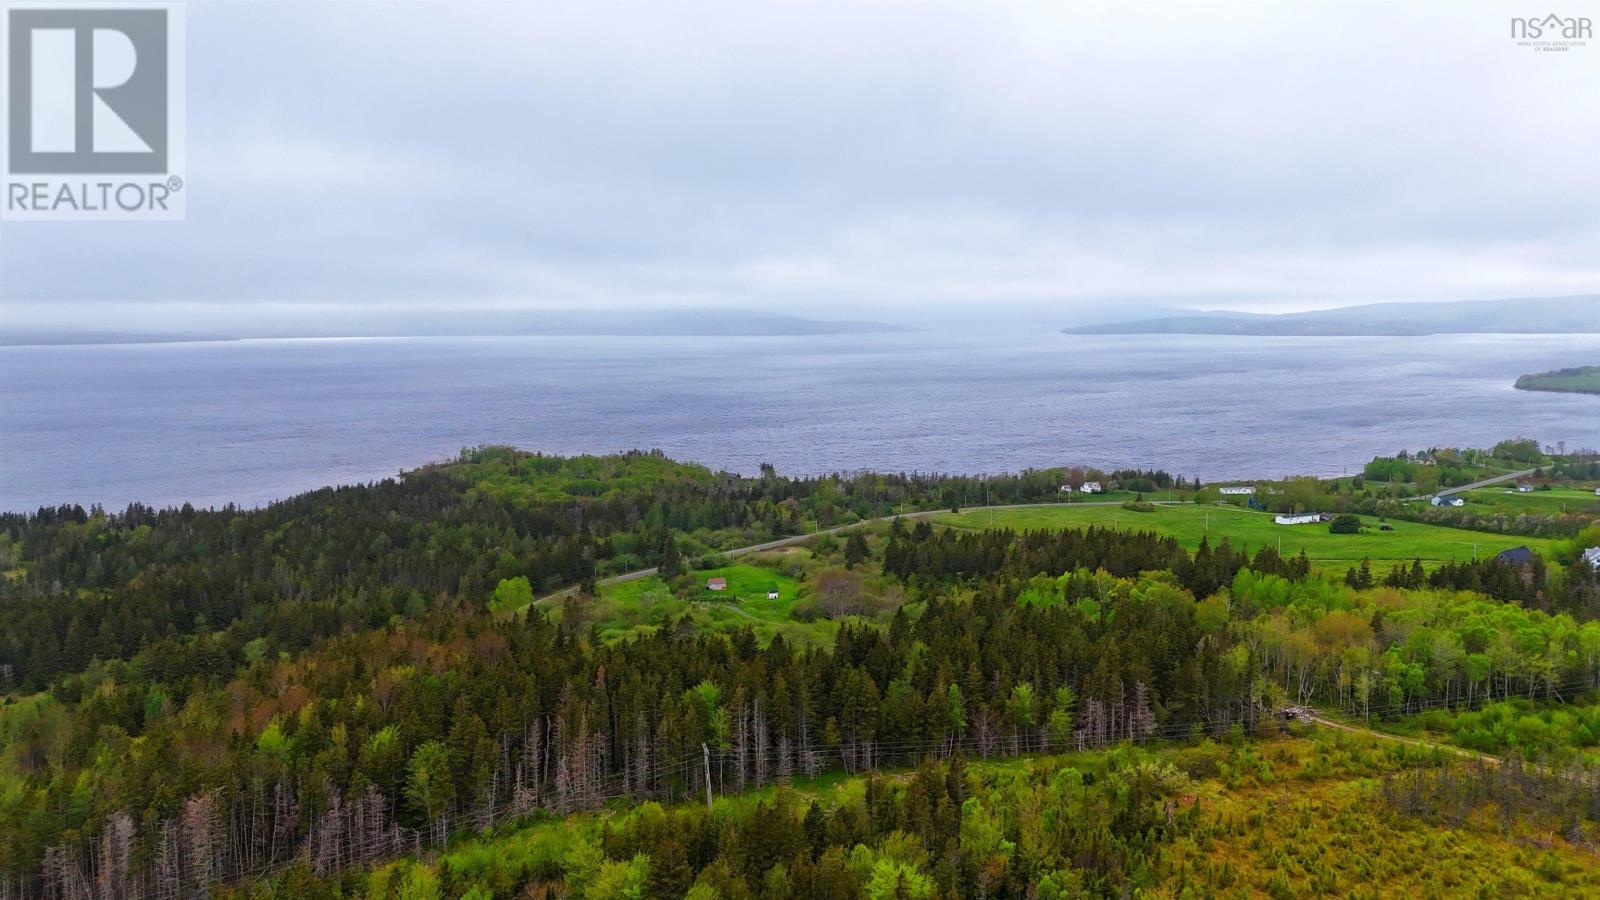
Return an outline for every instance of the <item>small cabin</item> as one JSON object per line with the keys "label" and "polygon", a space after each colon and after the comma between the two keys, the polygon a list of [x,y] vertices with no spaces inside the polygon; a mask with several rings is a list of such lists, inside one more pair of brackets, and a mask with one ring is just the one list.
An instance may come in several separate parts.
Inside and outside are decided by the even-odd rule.
{"label": "small cabin", "polygon": [[1531,493],[1535,488],[1530,484],[1518,483],[1515,488],[1516,492],[1521,493]]}
{"label": "small cabin", "polygon": [[717,591],[719,592],[727,590],[727,580],[723,577],[713,577],[706,580],[705,586],[708,591]]}
{"label": "small cabin", "polygon": [[768,600],[778,600],[780,597],[780,592],[778,586],[769,584],[762,588],[762,590]]}
{"label": "small cabin", "polygon": [[1600,570],[1600,547],[1595,547],[1584,550],[1583,559],[1593,567]]}
{"label": "small cabin", "polygon": [[1083,493],[1100,493],[1103,489],[1101,483],[1097,481],[1088,481],[1083,484],[1079,490]]}
{"label": "small cabin", "polygon": [[1306,514],[1282,515],[1276,515],[1275,520],[1276,524],[1283,525],[1290,525],[1313,524],[1323,521],[1323,515],[1319,513],[1304,513]]}
{"label": "small cabin", "polygon": [[1465,505],[1465,500],[1458,495],[1436,495],[1430,499],[1431,505],[1438,507],[1460,507]]}

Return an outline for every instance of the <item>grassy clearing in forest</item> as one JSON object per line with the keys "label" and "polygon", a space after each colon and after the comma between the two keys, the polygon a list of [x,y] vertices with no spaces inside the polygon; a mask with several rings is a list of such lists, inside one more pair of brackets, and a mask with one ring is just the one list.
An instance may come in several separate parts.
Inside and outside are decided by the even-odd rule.
{"label": "grassy clearing in forest", "polygon": [[[763,644],[779,633],[788,641],[808,644],[831,639],[837,623],[824,620],[809,623],[793,621],[792,613],[802,594],[802,584],[794,578],[773,570],[746,563],[687,573],[691,584],[686,593],[659,575],[601,586],[599,596],[583,603],[584,615],[598,625],[603,640],[614,641],[649,632],[687,615],[699,630],[728,631],[751,626]],[[714,592],[704,588],[706,580],[719,577],[727,579],[727,591]],[[559,601],[547,602],[550,611],[559,615],[565,606]],[[768,599],[768,589],[777,589],[777,599]]]}
{"label": "grassy clearing in forest", "polygon": [[1392,563],[1420,559],[1427,565],[1481,558],[1522,544],[1548,556],[1552,542],[1548,539],[1501,535],[1391,519],[1392,531],[1380,531],[1377,517],[1360,517],[1369,527],[1358,535],[1330,534],[1327,524],[1277,525],[1272,514],[1223,506],[1160,506],[1147,513],[1116,507],[1067,506],[988,511],[979,509],[937,515],[932,520],[938,524],[979,529],[989,527],[991,515],[994,527],[1020,530],[1077,528],[1097,526],[1175,536],[1186,549],[1193,550],[1207,537],[1214,546],[1226,536],[1235,549],[1247,548],[1252,552],[1267,545],[1280,547],[1284,556],[1295,556],[1303,549],[1316,568],[1341,572],[1367,558],[1380,573]]}

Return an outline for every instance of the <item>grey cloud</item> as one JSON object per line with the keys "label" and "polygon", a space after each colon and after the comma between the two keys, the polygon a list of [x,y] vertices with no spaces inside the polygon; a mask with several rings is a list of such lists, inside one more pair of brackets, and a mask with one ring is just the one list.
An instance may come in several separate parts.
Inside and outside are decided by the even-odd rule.
{"label": "grey cloud", "polygon": [[930,305],[1073,309],[1115,298],[1159,298],[1172,305],[1280,305],[1588,292],[1600,285],[1600,100],[1581,86],[1600,83],[1600,44],[1567,54],[1532,54],[1506,37],[1507,4],[1484,2],[1395,5],[1060,6],[612,4],[191,4],[189,15],[189,221],[177,226],[0,226],[0,316],[46,323],[81,300],[132,324],[182,308],[255,306],[258,316],[314,315],[316,305],[736,306],[808,313],[910,315]]}

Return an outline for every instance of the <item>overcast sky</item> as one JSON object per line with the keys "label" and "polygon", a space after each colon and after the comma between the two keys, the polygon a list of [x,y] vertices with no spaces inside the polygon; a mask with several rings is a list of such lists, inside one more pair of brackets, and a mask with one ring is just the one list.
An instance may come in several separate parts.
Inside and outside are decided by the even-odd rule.
{"label": "overcast sky", "polygon": [[1479,298],[1600,292],[1600,41],[1566,53],[1536,53],[1509,38],[1512,14],[1600,15],[1600,2],[1445,2],[993,6],[190,3],[188,15],[188,218],[184,224],[0,224],[0,317],[10,326],[202,327],[368,315],[398,308],[745,308],[829,317],[903,319],[984,310],[1066,320],[1144,303],[1211,308],[1296,309],[1381,300]]}

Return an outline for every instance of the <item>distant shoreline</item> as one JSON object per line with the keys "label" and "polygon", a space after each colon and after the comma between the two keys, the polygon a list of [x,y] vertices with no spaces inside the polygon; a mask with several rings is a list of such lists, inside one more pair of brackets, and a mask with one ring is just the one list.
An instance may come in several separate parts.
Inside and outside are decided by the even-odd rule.
{"label": "distant shoreline", "polygon": [[1541,373],[1521,375],[1514,384],[1515,389],[1530,391],[1600,395],[1600,365],[1559,369]]}
{"label": "distant shoreline", "polygon": [[587,331],[497,333],[419,334],[254,335],[250,336],[136,336],[124,338],[36,339],[0,337],[0,348],[123,346],[208,343],[238,343],[268,341],[339,341],[558,337],[591,338],[608,337],[619,338],[680,337],[722,338],[765,337],[804,337],[911,333],[919,329],[886,326],[880,329],[853,329],[798,331],[671,331],[655,332]]}
{"label": "distant shoreline", "polygon": [[1067,334],[1183,334],[1265,336],[1352,336],[1395,337],[1457,334],[1600,333],[1600,325],[1594,321],[1593,309],[1600,303],[1600,294],[1560,297],[1507,298],[1498,300],[1368,304],[1296,313],[1268,314],[1221,311],[1208,312],[1186,311],[1174,315],[1062,328]]}

